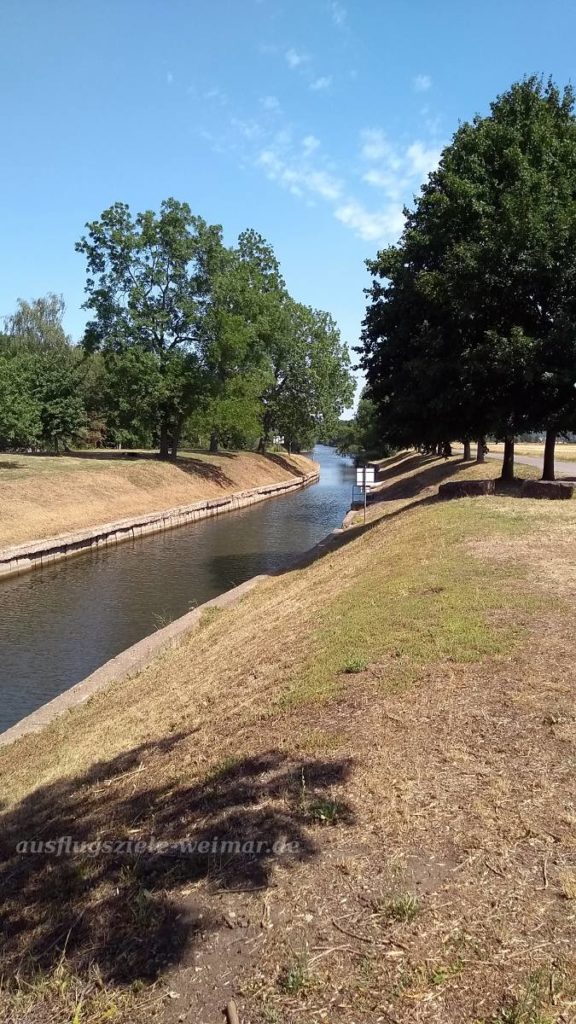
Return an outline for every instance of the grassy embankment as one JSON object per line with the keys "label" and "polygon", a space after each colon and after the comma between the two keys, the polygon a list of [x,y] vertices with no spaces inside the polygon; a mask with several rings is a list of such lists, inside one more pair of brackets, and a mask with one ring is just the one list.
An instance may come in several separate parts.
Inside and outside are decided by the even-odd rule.
{"label": "grassy embankment", "polygon": [[[576,809],[574,799],[574,656],[576,503],[522,500],[511,490],[495,497],[438,502],[434,490],[444,478],[497,475],[496,463],[479,467],[411,455],[392,458],[384,467],[389,490],[371,509],[368,527],[349,530],[338,547],[311,565],[265,581],[234,607],[207,615],[198,630],[128,683],[116,685],[40,733],[0,752],[3,837],[1,866],[5,1019],[24,1021],[216,1021],[230,996],[237,998],[242,1024],[334,1021],[529,1024],[572,1020],[576,998]],[[287,839],[298,847],[279,856],[205,852],[190,857],[134,855],[17,856],[13,845],[24,838],[135,839]]]}
{"label": "grassy embankment", "polygon": [[300,456],[247,453],[183,454],[174,462],[162,462],[151,455],[124,456],[113,452],[87,452],[70,456],[1,455],[0,460],[0,547],[5,547],[70,531],[153,512],[284,480],[311,470],[310,460]]}

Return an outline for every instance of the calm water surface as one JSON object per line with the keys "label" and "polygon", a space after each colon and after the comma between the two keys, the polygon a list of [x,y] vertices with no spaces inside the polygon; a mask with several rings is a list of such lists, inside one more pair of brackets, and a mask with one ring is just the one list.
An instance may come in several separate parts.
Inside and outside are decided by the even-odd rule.
{"label": "calm water surface", "polygon": [[321,482],[305,489],[208,520],[77,557],[0,583],[0,732],[91,673],[95,669],[160,626],[251,577],[285,567],[341,523],[350,502],[354,472],[351,460],[339,457],[333,449],[318,446],[313,456],[321,465]]}

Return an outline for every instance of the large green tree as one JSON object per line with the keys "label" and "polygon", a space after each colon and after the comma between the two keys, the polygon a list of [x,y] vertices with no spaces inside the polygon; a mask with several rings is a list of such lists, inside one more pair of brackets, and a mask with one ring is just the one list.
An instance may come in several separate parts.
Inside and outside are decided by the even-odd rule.
{"label": "large green tree", "polygon": [[236,246],[225,251],[213,276],[210,300],[203,321],[201,332],[202,359],[210,375],[210,385],[202,415],[209,431],[211,449],[216,451],[221,438],[238,437],[239,427],[244,436],[253,436],[262,411],[260,395],[270,377],[270,360],[279,318],[287,295],[277,259],[271,246],[253,229],[242,232]]}
{"label": "large green tree", "polygon": [[[490,432],[506,441],[503,476],[513,474],[513,435],[525,430],[544,427],[569,429],[575,422],[575,396],[569,385],[576,378],[573,270],[574,262],[576,175],[576,130],[572,90],[561,92],[551,83],[532,78],[516,84],[492,104],[490,115],[461,126],[443,154],[438,170],[430,176],[408,217],[399,245],[384,251],[369,266],[374,278],[364,329],[362,360],[387,428],[409,440],[437,440],[437,436],[469,438]],[[547,462],[545,476],[554,471]]]}
{"label": "large green tree", "polygon": [[353,402],[354,382],[350,370],[348,350],[332,317],[327,313],[299,304],[287,297],[281,307],[276,310],[270,340],[270,372],[261,396],[262,406],[262,432],[259,447],[264,450],[272,435],[281,435],[287,448],[297,450],[312,446],[319,436],[326,436],[335,430],[342,411]]}
{"label": "large green tree", "polygon": [[87,233],[75,247],[86,257],[88,272],[85,306],[93,315],[85,330],[84,345],[88,353],[100,350],[117,358],[136,348],[148,357],[146,369],[148,383],[155,381],[153,391],[138,411],[138,415],[149,414],[151,430],[158,436],[161,458],[176,455],[183,425],[205,387],[204,370],[198,352],[200,329],[210,303],[212,281],[223,259],[221,229],[192,214],[188,204],[169,199],[162,203],[159,214],[148,210],[133,217],[127,204],[117,203],[104,211],[100,219],[87,225]]}

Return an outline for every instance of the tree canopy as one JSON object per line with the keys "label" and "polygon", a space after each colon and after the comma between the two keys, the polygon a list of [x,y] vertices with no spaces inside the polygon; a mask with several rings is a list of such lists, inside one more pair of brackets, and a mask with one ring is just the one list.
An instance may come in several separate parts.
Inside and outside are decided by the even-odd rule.
{"label": "tree canopy", "polygon": [[[407,216],[400,243],[384,250],[367,264],[373,278],[362,336],[361,360],[378,410],[383,435],[398,443],[435,443],[455,437],[467,442],[490,434],[508,442],[504,474],[512,473],[513,436],[526,430],[545,429],[553,436],[576,426],[576,351],[574,269],[576,233],[576,125],[572,88],[560,89],[533,76],[515,84],[491,105],[490,114],[460,126]],[[546,475],[554,474],[548,459]]]}
{"label": "tree canopy", "polygon": [[175,455],[183,433],[208,436],[213,450],[221,443],[245,444],[251,436],[264,448],[274,436],[282,435],[289,447],[307,447],[353,398],[348,352],[331,317],[295,302],[289,295],[272,247],[254,229],[242,232],[235,246],[225,247],[221,228],[193,215],[188,205],[170,198],[162,203],[159,215],[149,211],[133,216],[125,204],[116,204],[87,226],[87,235],[76,245],[87,261],[86,308],[94,314],[85,331],[84,348],[88,353],[102,352],[108,372],[115,378],[108,393],[117,399],[117,425],[126,428],[129,411],[134,409],[159,444],[161,456]]}
{"label": "tree canopy", "polygon": [[288,291],[272,246],[252,228],[241,233],[233,246],[225,246],[221,228],[193,214],[187,203],[167,198],[157,212],[132,213],[126,204],[116,203],[89,224],[75,249],[86,259],[86,309],[90,315],[81,344],[74,346],[63,328],[64,300],[53,294],[31,301],[19,300],[17,310],[5,319],[4,333],[0,335],[0,447],[57,450],[73,445],[158,446],[162,457],[174,457],[181,443],[265,448],[279,438],[292,450],[310,446],[330,428],[354,396],[348,351],[330,314],[299,304]]}

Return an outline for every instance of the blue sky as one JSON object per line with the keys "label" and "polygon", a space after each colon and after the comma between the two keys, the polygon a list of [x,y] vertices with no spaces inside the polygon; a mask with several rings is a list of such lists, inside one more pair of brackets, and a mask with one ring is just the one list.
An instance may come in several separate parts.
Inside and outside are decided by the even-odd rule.
{"label": "blue sky", "polygon": [[116,200],[128,202],[134,211],[155,207],[169,195],[185,201],[210,222],[222,224],[229,244],[247,225],[256,228],[273,244],[294,297],[332,313],[350,345],[357,343],[368,281],[363,261],[400,234],[403,202],[409,202],[460,121],[486,110],[491,99],[525,73],[541,72],[564,84],[575,75],[576,6],[569,0],[406,0],[39,0],[0,0],[0,227],[3,257],[0,278],[0,317],[13,311],[17,297],[32,298],[52,290],[63,294],[67,304],[66,326],[76,340],[82,335],[84,263],[73,247],[87,222]]}

